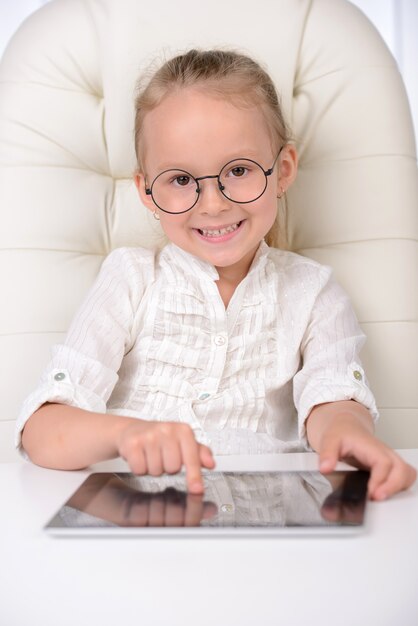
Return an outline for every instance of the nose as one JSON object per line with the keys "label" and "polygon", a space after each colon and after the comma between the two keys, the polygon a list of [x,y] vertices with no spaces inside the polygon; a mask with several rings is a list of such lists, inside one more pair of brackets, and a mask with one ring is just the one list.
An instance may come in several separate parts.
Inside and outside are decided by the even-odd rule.
{"label": "nose", "polygon": [[228,210],[231,206],[231,202],[221,193],[219,180],[215,178],[211,180],[200,181],[199,183],[200,189],[198,202],[196,206],[202,214],[212,215],[216,215],[221,212]]}

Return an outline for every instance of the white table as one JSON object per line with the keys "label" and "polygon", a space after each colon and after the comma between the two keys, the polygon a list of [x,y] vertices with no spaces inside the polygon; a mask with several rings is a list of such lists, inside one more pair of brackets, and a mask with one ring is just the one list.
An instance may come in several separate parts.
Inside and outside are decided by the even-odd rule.
{"label": "white table", "polygon": [[[46,536],[41,528],[89,472],[62,472],[43,469],[24,462],[0,464],[1,522],[0,567],[0,625],[5,626],[172,626],[207,625],[238,626],[303,625],[418,626],[418,486],[383,503],[370,503],[368,532],[361,536],[336,538],[224,539],[59,539]],[[217,470],[280,469],[316,469],[316,454],[290,454],[281,456],[217,457]],[[123,471],[127,468],[121,460],[93,466],[91,470]],[[406,460],[418,468],[418,450],[400,451]]]}

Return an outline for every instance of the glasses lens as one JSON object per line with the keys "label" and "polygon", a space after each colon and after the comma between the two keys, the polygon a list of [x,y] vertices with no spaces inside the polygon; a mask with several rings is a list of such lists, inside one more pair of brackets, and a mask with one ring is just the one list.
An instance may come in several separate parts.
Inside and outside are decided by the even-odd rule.
{"label": "glasses lens", "polygon": [[194,205],[197,199],[197,184],[192,175],[185,171],[173,169],[174,170],[168,170],[160,174],[154,181],[152,187],[152,197],[157,206],[163,210],[172,213],[180,213],[188,210]]}
{"label": "glasses lens", "polygon": [[225,165],[220,174],[220,183],[224,187],[223,192],[227,198],[235,202],[240,202],[244,203],[253,201],[263,194],[267,185],[267,180],[262,167],[252,160],[244,159],[237,159]]}

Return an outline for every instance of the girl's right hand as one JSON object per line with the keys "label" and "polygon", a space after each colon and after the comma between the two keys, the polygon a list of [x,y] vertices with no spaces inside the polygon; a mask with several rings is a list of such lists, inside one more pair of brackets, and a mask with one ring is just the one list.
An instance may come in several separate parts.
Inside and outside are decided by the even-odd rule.
{"label": "girl's right hand", "polygon": [[173,422],[162,422],[133,419],[131,423],[123,428],[118,437],[117,444],[118,454],[126,460],[133,474],[142,475],[149,474],[153,476],[159,476],[165,472],[169,474],[174,474],[179,472],[184,464],[186,472],[186,479],[188,491],[194,494],[202,494],[204,489],[201,466],[211,469],[215,468],[215,462],[210,448],[197,442],[192,429],[188,424]]}

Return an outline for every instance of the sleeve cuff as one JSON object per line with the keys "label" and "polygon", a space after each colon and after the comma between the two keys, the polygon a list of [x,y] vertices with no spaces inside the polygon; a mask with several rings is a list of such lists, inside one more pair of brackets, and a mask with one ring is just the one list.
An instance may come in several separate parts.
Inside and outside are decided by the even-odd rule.
{"label": "sleeve cuff", "polygon": [[49,376],[54,381],[41,386],[27,398],[23,405],[16,421],[15,434],[15,445],[21,456],[27,460],[28,456],[22,446],[22,432],[26,423],[32,414],[46,402],[65,404],[93,412],[102,413],[106,413],[106,404],[102,398],[90,390],[80,386],[72,384],[70,378],[68,371],[62,369],[58,370],[52,370]]}
{"label": "sleeve cuff", "polygon": [[363,368],[358,363],[354,362],[348,365],[346,376],[339,380],[335,376],[328,379],[324,378],[319,381],[315,379],[306,387],[300,399],[298,409],[298,432],[301,443],[304,445],[307,451],[313,451],[307,440],[306,429],[306,420],[313,408],[319,404],[347,400],[354,400],[366,407],[370,411],[374,424],[378,420],[379,414],[374,397],[368,386]]}

